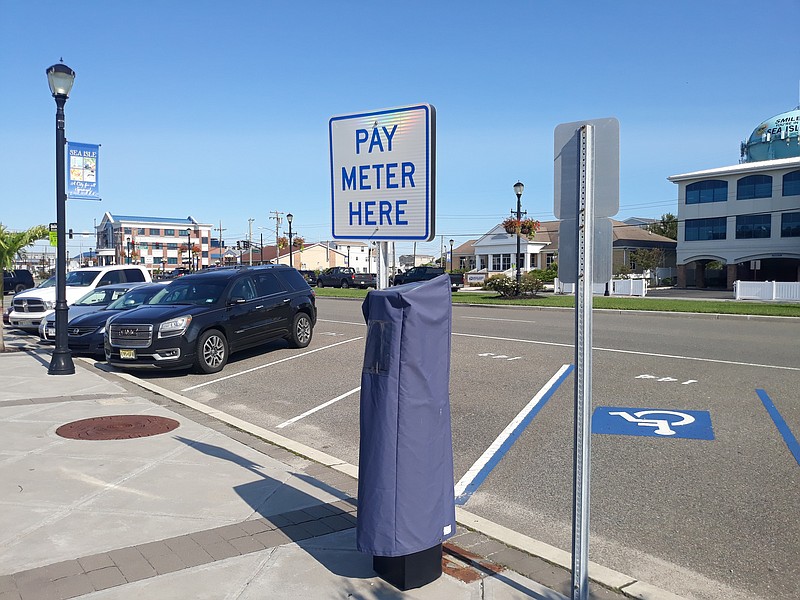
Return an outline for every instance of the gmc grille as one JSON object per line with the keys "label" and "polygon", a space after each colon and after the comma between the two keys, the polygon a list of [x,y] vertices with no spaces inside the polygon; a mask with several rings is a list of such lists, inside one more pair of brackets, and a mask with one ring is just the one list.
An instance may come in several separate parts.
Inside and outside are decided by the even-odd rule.
{"label": "gmc grille", "polygon": [[121,325],[111,324],[109,330],[109,338],[111,345],[115,347],[138,348],[145,348],[151,345],[153,326],[148,324]]}

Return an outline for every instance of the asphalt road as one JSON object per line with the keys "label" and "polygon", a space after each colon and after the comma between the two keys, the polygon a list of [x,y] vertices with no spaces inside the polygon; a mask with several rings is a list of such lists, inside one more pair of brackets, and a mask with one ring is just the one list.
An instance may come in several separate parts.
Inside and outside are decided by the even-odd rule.
{"label": "asphalt road", "polygon": [[[691,599],[795,598],[800,585],[800,492],[800,467],[755,390],[764,390],[796,437],[800,437],[800,320],[723,318],[596,311],[594,316],[593,405],[632,413],[646,409],[708,412],[714,439],[689,439],[666,435],[593,434],[592,439],[592,471],[590,559]],[[291,350],[281,340],[235,356],[222,373],[210,377],[183,373],[135,373],[152,382],[356,464],[358,460],[358,390],[366,331],[357,301],[318,298],[320,317],[312,344],[305,350]],[[456,481],[460,479],[506,426],[562,366],[574,363],[574,315],[572,310],[454,306],[451,369],[451,407]],[[571,548],[573,404],[574,377],[569,375],[466,504],[467,510],[567,551]],[[632,424],[633,430],[652,433],[655,427]],[[618,414],[611,419],[615,427],[626,424]]]}

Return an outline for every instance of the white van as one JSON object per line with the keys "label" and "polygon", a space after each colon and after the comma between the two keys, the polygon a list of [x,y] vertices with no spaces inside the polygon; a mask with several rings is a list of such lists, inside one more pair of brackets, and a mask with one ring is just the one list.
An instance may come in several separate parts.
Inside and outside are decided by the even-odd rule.
{"label": "white van", "polygon": [[[74,270],[66,274],[66,299],[68,306],[96,287],[115,283],[138,282],[148,282],[152,280],[149,272],[144,266],[136,265],[112,265],[100,267],[92,267]],[[35,288],[16,294],[13,299],[9,320],[11,326],[30,331],[37,331],[41,320],[50,314],[54,312],[56,299],[56,286],[40,288]]]}

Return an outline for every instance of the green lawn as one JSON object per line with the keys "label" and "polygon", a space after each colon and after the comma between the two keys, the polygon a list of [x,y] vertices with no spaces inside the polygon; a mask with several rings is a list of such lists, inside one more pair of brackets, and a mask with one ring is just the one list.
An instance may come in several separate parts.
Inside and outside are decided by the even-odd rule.
{"label": "green lawn", "polygon": [[[800,304],[759,303],[755,302],[690,300],[678,299],[649,298],[612,297],[594,296],[593,308],[603,309],[649,311],[683,312],[769,316],[800,317]],[[504,299],[491,292],[457,292],[453,294],[453,303],[557,307],[574,307],[574,295],[546,295],[537,298],[515,299]],[[318,297],[364,298],[368,290],[324,288],[315,290]]]}

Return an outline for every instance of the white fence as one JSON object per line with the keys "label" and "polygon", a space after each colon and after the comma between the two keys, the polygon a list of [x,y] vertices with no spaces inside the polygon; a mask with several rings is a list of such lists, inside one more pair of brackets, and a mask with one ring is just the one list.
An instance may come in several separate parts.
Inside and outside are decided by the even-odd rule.
{"label": "white fence", "polygon": [[736,300],[775,300],[800,301],[800,282],[778,282],[772,281],[762,282],[740,281],[734,281],[734,296]]}
{"label": "white fence", "polygon": [[[610,281],[609,290],[610,295],[619,296],[632,296],[645,297],[648,285],[645,279],[622,279]],[[576,284],[560,282],[557,277],[554,281],[554,289],[556,293],[571,294],[575,293]],[[595,283],[593,286],[593,295],[605,295],[606,283]]]}

